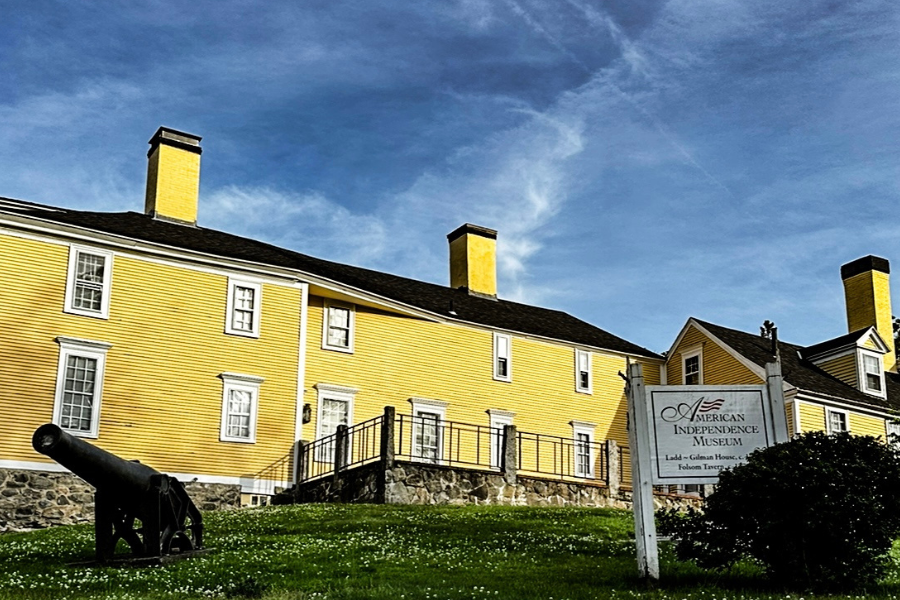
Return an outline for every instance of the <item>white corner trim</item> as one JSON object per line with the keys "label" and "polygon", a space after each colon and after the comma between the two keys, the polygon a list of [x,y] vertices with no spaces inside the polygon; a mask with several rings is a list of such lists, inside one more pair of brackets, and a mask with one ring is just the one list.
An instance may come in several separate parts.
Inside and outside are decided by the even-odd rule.
{"label": "white corner trim", "polygon": [[300,328],[298,342],[298,357],[294,437],[294,471],[291,476],[292,483],[296,483],[298,479],[298,471],[300,460],[300,441],[303,435],[303,408],[305,397],[306,344],[307,344],[309,284],[300,283]]}

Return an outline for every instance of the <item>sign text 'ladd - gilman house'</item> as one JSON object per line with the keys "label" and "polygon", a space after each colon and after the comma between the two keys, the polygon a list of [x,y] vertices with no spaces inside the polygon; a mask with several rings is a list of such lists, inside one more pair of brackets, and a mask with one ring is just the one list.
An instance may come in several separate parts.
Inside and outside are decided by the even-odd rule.
{"label": "sign text 'ladd - gilman house'", "polygon": [[767,447],[773,443],[771,413],[766,386],[690,386],[647,386],[651,444],[650,451],[653,484],[694,483],[716,483],[720,470],[745,462],[747,454],[759,448]]}

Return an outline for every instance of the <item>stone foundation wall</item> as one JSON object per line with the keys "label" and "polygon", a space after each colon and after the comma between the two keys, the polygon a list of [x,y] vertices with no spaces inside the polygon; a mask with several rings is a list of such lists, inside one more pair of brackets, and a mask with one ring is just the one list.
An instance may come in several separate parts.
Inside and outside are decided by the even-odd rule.
{"label": "stone foundation wall", "polygon": [[[94,488],[72,473],[0,469],[0,532],[88,522],[93,520],[94,502]],[[240,485],[208,484],[192,482],[185,484],[186,490],[200,510],[205,511],[240,507]]]}
{"label": "stone foundation wall", "polygon": [[[631,491],[623,490],[611,495],[607,486],[589,482],[573,482],[518,476],[514,484],[509,483],[504,475],[498,472],[404,462],[383,471],[380,462],[342,472],[335,483],[333,476],[301,485],[276,497],[277,504],[316,502],[357,502],[428,505],[433,504],[459,505],[470,504],[489,504],[543,506],[570,506],[632,508]],[[699,506],[702,500],[694,497],[659,494],[653,497],[657,508]],[[383,484],[378,480],[383,476]]]}

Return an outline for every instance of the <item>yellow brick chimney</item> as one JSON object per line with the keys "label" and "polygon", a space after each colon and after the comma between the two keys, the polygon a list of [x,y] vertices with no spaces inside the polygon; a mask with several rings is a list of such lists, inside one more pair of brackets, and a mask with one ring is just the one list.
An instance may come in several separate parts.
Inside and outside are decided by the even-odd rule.
{"label": "yellow brick chimney", "polygon": [[148,171],[145,204],[145,214],[158,218],[195,225],[197,220],[197,212],[201,147],[200,143],[201,137],[164,127],[160,127],[149,142],[151,147],[148,153]]}
{"label": "yellow brick chimney", "polygon": [[450,248],[450,286],[455,289],[462,288],[475,295],[496,299],[497,293],[496,262],[496,245],[497,231],[466,223],[447,235]]}
{"label": "yellow brick chimney", "polygon": [[883,358],[885,370],[894,370],[896,362],[892,322],[892,314],[889,281],[890,268],[888,259],[869,255],[841,266],[841,275],[844,287],[848,326],[848,331],[852,332],[873,325],[890,350]]}

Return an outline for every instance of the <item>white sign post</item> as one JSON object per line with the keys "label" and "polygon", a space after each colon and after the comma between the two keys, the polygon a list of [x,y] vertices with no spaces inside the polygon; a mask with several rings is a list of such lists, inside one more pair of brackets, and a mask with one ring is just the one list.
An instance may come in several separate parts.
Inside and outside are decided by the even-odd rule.
{"label": "white sign post", "polygon": [[632,498],[635,523],[635,536],[639,577],[653,581],[659,580],[659,565],[652,488],[650,477],[651,469],[648,413],[644,408],[645,391],[641,363],[630,363],[628,367],[628,375],[626,388],[628,401],[628,430],[632,469]]}
{"label": "white sign post", "polygon": [[632,464],[633,500],[638,567],[640,577],[652,580],[660,578],[653,506],[652,485],[717,483],[719,471],[744,463],[749,452],[788,440],[780,363],[777,359],[766,365],[766,385],[714,386],[644,386],[641,364],[629,364],[627,382],[629,437]]}

